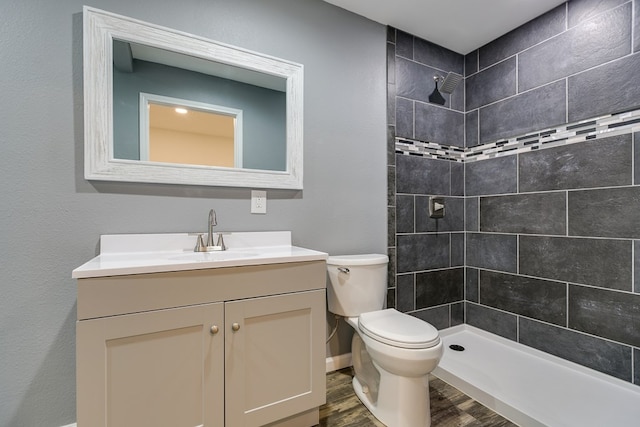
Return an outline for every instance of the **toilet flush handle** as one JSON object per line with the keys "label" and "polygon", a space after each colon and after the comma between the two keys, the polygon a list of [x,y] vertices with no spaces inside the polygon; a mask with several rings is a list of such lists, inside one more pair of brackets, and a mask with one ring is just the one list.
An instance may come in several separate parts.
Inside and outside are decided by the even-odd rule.
{"label": "toilet flush handle", "polygon": [[345,267],[337,267],[338,271],[345,274],[349,274],[350,272],[349,268]]}

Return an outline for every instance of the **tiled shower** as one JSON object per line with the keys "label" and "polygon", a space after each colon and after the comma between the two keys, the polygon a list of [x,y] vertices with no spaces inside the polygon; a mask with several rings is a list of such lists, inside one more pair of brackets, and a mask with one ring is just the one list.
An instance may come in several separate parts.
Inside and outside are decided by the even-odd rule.
{"label": "tiled shower", "polygon": [[[640,385],[640,133],[631,110],[640,109],[640,0],[572,0],[465,56],[391,28],[388,32],[388,112],[389,240],[390,268],[388,305],[426,320],[440,329],[466,323]],[[466,77],[442,107],[427,103],[434,86],[433,76],[453,71]],[[446,213],[443,219],[428,218],[428,196],[444,196]],[[599,135],[599,130],[621,117],[627,125],[611,125],[612,132]],[[548,139],[563,132],[573,136],[546,144]],[[427,141],[433,148],[421,150]]]}

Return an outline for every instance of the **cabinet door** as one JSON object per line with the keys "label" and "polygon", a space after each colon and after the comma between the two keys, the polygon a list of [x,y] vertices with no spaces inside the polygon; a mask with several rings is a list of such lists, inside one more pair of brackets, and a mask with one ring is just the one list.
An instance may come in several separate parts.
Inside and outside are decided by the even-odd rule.
{"label": "cabinet door", "polygon": [[226,425],[235,427],[242,426],[261,426],[317,407],[324,403],[326,394],[325,357],[325,290],[304,292],[229,302],[225,303],[225,391]]}
{"label": "cabinet door", "polygon": [[224,326],[224,305],[219,303],[102,318],[77,322],[77,415],[79,427],[176,426],[193,426],[220,427],[224,426]]}

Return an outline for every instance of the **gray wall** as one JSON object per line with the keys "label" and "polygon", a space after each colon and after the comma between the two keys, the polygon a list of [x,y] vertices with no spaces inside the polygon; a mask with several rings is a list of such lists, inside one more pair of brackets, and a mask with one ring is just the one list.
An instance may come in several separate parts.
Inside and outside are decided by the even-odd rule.
{"label": "gray wall", "polygon": [[[268,215],[250,215],[249,189],[88,182],[83,179],[83,130],[81,30],[82,1],[35,2],[1,1],[0,14],[3,18],[0,41],[0,56],[4,59],[0,74],[0,112],[3,122],[0,140],[2,271],[0,313],[0,426],[61,426],[75,421],[75,349],[76,287],[70,271],[95,255],[100,234],[204,231],[208,209],[216,208],[221,230],[292,230],[295,244],[332,253],[382,252],[386,248],[385,65],[385,27],[318,1],[273,0],[263,1],[207,1],[158,2],[107,0],[91,2],[92,6],[302,63],[305,68],[304,158],[305,162],[304,192],[268,191]],[[348,352],[348,339],[341,339],[328,348],[331,354]]]}
{"label": "gray wall", "polygon": [[[398,254],[394,269],[398,285],[390,290],[389,300],[401,309],[443,327],[461,322],[460,301],[465,300],[464,322],[640,385],[640,222],[640,176],[637,165],[640,155],[640,134],[635,133],[470,163],[464,165],[464,207],[459,207],[457,163],[398,154],[389,172],[389,206],[391,254]],[[406,34],[388,40],[388,57],[395,75],[389,86],[388,153],[393,160],[393,135],[444,144],[468,147],[550,128],[559,125],[640,107],[640,1],[617,1],[572,0],[464,57],[465,79],[464,108],[451,99],[444,108],[425,104],[424,95],[410,90],[412,86],[431,77],[430,67],[447,71],[452,68],[441,65],[442,49]],[[423,200],[430,194],[450,196],[454,219],[441,222],[439,231],[427,221]],[[454,274],[454,237],[459,230],[459,216],[464,215],[465,247],[465,275]],[[415,56],[416,46],[430,46],[430,55]],[[406,39],[413,42],[413,51],[400,47]],[[457,111],[464,111],[465,119],[461,124]],[[410,67],[410,78],[401,79]],[[412,60],[407,68],[404,57]]]}

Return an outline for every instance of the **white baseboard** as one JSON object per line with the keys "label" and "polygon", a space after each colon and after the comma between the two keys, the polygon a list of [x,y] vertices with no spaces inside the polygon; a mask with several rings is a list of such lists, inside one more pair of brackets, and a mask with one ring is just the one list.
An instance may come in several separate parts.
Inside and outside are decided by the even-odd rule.
{"label": "white baseboard", "polygon": [[351,366],[352,366],[352,360],[351,353],[348,353],[340,355],[326,358],[326,373],[331,372]]}
{"label": "white baseboard", "polygon": [[72,423],[74,424],[64,425],[66,426],[60,426],[63,427],[77,427],[77,423]]}

